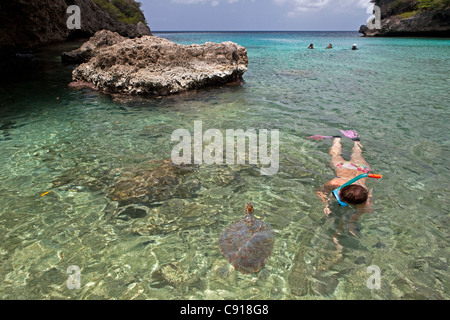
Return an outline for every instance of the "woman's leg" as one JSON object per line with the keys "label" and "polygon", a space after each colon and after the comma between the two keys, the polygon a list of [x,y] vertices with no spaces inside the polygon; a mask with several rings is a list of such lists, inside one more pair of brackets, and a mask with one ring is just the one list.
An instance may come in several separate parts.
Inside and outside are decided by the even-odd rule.
{"label": "woman's leg", "polygon": [[332,156],[331,161],[333,166],[335,167],[339,164],[346,161],[342,157],[341,153],[342,153],[341,139],[339,138],[334,138],[333,143],[329,151],[330,155]]}
{"label": "woman's leg", "polygon": [[351,162],[355,163],[356,164],[364,164],[368,166],[369,168],[369,166],[366,160],[363,158],[362,153],[362,147],[363,147],[359,141],[355,141],[352,149]]}

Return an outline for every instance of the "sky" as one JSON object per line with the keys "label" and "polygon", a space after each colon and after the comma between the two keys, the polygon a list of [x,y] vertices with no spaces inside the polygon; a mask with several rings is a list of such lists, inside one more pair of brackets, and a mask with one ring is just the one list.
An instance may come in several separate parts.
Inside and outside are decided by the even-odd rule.
{"label": "sky", "polygon": [[148,23],[152,31],[358,31],[360,26],[366,22],[370,16],[370,0],[137,0],[140,2]]}

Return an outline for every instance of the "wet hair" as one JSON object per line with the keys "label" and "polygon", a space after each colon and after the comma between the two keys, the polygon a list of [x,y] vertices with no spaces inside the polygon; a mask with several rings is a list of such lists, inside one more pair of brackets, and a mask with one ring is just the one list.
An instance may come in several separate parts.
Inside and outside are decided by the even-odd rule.
{"label": "wet hair", "polygon": [[349,204],[355,205],[362,204],[366,202],[368,198],[368,192],[364,187],[357,185],[350,185],[341,189],[340,194],[339,194],[342,201]]}

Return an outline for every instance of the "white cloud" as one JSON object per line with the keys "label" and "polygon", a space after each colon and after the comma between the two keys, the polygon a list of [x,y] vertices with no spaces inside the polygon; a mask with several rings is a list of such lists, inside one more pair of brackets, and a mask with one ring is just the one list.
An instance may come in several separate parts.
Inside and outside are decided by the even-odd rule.
{"label": "white cloud", "polygon": [[[325,11],[346,15],[360,13],[362,9],[366,9],[373,6],[370,0],[295,0],[272,0],[273,4],[286,7],[287,9],[286,16],[292,18],[299,17],[318,12]],[[254,3],[258,6],[258,0],[171,0],[172,3],[187,5],[209,5],[216,8],[222,4],[232,4],[247,1]],[[368,12],[372,12],[371,8]]]}
{"label": "white cloud", "polygon": [[208,2],[210,1],[204,0],[172,0],[173,3],[182,4],[203,4]]}
{"label": "white cloud", "polygon": [[[294,16],[299,13],[320,11],[324,9],[335,9],[339,11],[353,9],[368,8],[370,4],[370,0],[297,0],[273,0],[274,4],[286,6],[289,8],[288,16]],[[227,3],[231,4],[239,2],[240,0],[170,0],[174,3],[188,5],[197,4],[217,6],[223,3]],[[243,0],[241,1],[250,1],[257,4],[259,2],[255,0]]]}
{"label": "white cloud", "polygon": [[289,7],[287,15],[289,17],[295,17],[305,13],[311,12],[315,12],[325,10],[330,10],[338,12],[344,11],[348,12],[353,9],[358,10],[362,8],[368,8],[370,4],[370,0],[307,0],[272,0],[275,4]]}
{"label": "white cloud", "polygon": [[223,2],[232,4],[233,3],[239,2],[239,0],[171,0],[173,3],[189,5],[194,4],[209,4],[212,6],[217,6],[221,3],[223,3]]}

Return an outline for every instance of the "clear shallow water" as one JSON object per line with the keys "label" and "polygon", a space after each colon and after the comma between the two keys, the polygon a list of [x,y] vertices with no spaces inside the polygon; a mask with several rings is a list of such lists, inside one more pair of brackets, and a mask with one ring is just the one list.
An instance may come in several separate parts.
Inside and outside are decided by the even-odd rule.
{"label": "clear shallow water", "polygon": [[[448,245],[449,107],[450,41],[443,39],[365,39],[354,33],[169,33],[159,35],[180,43],[220,42],[230,40],[247,47],[250,61],[243,88],[230,87],[159,99],[120,99],[87,90],[67,90],[71,67],[60,65],[58,53],[76,44],[49,48],[26,60],[25,69],[7,68],[0,87],[0,252],[0,298],[5,299],[45,299],[54,298],[105,299],[449,299]],[[261,176],[258,168],[246,165],[222,166],[197,166],[180,170],[165,163],[175,144],[169,140],[174,129],[185,128],[192,132],[195,120],[202,120],[204,129],[280,129],[280,172],[274,176]],[[336,135],[340,129],[354,129],[361,133],[365,156],[374,171],[384,175],[383,180],[369,182],[374,191],[374,211],[363,215],[357,224],[358,239],[345,231],[341,237],[342,252],[338,251],[331,240],[341,217],[348,218],[349,209],[341,209],[333,201],[331,218],[326,218],[314,192],[334,175],[327,152],[331,141],[311,141],[304,138],[313,134]],[[217,241],[227,225],[242,218],[245,202],[252,202],[258,217],[271,224],[277,235],[274,250],[264,269],[257,274],[244,276],[236,271],[226,273],[228,264],[218,250]],[[71,264],[81,267],[81,290],[69,290],[66,285],[67,269]],[[379,265],[381,272],[381,290],[369,290],[366,285],[368,266]],[[150,191],[135,201],[114,201],[119,182],[125,183],[119,191],[139,196],[143,185]],[[344,142],[344,157],[350,155],[351,141]],[[361,50],[348,50],[355,41]],[[307,50],[308,43],[314,43],[317,50]],[[330,41],[336,49],[324,50]]]}

